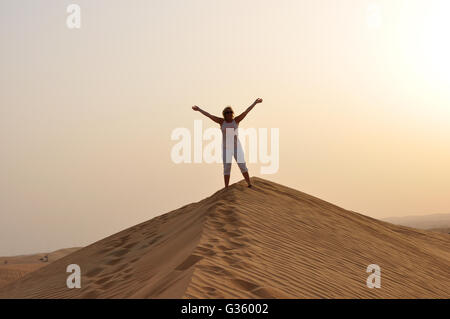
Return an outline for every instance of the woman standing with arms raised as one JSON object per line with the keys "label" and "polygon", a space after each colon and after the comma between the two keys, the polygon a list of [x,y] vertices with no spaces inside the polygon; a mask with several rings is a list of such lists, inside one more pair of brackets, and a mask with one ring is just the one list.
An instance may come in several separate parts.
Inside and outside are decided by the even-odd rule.
{"label": "woman standing with arms raised", "polygon": [[[234,118],[234,112],[231,106],[227,106],[222,113],[223,117],[218,117],[210,114],[197,106],[193,106],[192,109],[201,113],[220,125],[223,137],[222,146],[222,155],[224,171],[224,179],[225,187],[228,187],[230,178],[231,166],[231,158],[228,158],[226,138],[227,128],[229,133],[231,129],[236,131],[240,123],[250,111],[254,108],[256,104],[264,102],[261,98],[259,98],[242,113],[238,116]],[[243,151],[236,133],[234,136],[234,157],[249,187],[251,187],[251,183],[248,171],[248,169],[244,160]],[[237,156],[238,154],[242,154],[242,159]]]}

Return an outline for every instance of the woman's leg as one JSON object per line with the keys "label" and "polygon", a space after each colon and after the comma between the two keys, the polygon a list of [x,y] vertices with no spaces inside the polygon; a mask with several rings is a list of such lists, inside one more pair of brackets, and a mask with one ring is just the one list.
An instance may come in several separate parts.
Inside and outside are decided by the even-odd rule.
{"label": "woman's leg", "polygon": [[231,163],[227,163],[224,156],[223,161],[223,170],[224,178],[225,188],[228,187],[230,178],[231,168]]}
{"label": "woman's leg", "polygon": [[242,152],[240,155],[236,155],[237,152],[235,152],[234,156],[237,163],[243,176],[245,179],[248,185],[248,187],[252,187],[247,167],[244,159],[243,152],[243,151],[240,145],[239,144],[238,149],[241,153]]}
{"label": "woman's leg", "polygon": [[225,188],[227,188],[229,184],[230,176],[231,175],[224,175],[224,178]]}
{"label": "woman's leg", "polygon": [[[222,150],[223,169],[224,178],[225,188],[227,188],[229,184],[231,169],[231,159],[230,155],[232,154],[227,154],[226,150],[224,147]],[[228,161],[227,159],[227,155],[229,159]]]}
{"label": "woman's leg", "polygon": [[243,172],[242,174],[244,177],[248,185],[248,187],[251,187],[252,186],[250,180],[249,174],[248,171],[247,172]]}

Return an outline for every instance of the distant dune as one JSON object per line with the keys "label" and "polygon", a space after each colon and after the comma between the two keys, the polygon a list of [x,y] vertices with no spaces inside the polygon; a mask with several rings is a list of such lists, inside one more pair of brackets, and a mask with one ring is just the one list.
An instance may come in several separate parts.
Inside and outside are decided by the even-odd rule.
{"label": "distant dune", "polygon": [[406,226],[415,228],[422,229],[437,231],[446,233],[450,233],[450,214],[430,214],[432,215],[412,216],[396,217],[386,218],[382,220],[398,225]]}
{"label": "distant dune", "polygon": [[74,252],[79,249],[78,247],[76,248],[70,248],[62,249],[49,253],[45,253],[24,255],[7,257],[0,257],[0,289],[7,284],[20,278],[29,273],[48,265],[53,262],[65,256]]}
{"label": "distant dune", "polygon": [[429,230],[439,232],[441,233],[450,234],[450,228],[433,228]]}
{"label": "distant dune", "polygon": [[[220,191],[199,202],[190,204],[120,232],[79,250],[0,289],[0,298],[450,298],[450,235],[392,225],[336,206],[320,199],[284,186],[258,178],[253,178],[254,187],[250,189],[240,182]],[[82,289],[68,289],[66,267],[70,264],[80,264],[82,275]],[[381,289],[369,289],[366,285],[368,264],[378,264],[381,268]]]}

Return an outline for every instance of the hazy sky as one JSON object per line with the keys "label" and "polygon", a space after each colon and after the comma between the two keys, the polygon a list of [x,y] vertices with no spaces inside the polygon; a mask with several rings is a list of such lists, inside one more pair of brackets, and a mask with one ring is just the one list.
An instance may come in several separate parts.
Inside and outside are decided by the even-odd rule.
{"label": "hazy sky", "polygon": [[[260,164],[249,164],[250,173],[300,190],[348,209],[377,218],[396,216],[450,212],[450,45],[448,41],[450,2],[445,0],[428,1],[378,0],[269,0],[213,0],[132,0],[70,0],[1,0],[0,5],[0,153],[0,255],[28,253],[89,244],[106,236],[212,194],[224,184],[221,164],[173,164],[170,155],[172,147],[171,132],[180,126],[193,130],[194,119],[203,119],[204,128],[217,126],[191,109],[194,103],[219,116],[226,104],[241,112],[259,96],[264,99],[240,125],[245,128],[280,128],[280,169],[275,175],[259,175]],[[81,30],[66,27],[67,5],[78,3],[81,9]],[[242,178],[235,162],[232,168],[232,183]]]}

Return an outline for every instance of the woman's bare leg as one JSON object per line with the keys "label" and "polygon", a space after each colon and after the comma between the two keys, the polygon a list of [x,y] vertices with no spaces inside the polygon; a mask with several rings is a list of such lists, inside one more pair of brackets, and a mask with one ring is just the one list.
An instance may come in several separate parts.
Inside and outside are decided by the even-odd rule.
{"label": "woman's bare leg", "polygon": [[248,187],[251,187],[251,184],[249,174],[248,172],[245,172],[241,174],[244,176],[244,177],[248,185]]}
{"label": "woman's bare leg", "polygon": [[225,188],[226,187],[228,187],[230,178],[230,175],[224,175]]}

